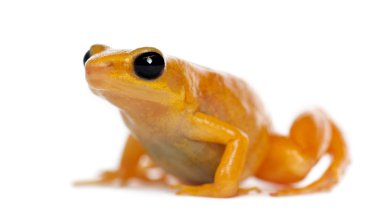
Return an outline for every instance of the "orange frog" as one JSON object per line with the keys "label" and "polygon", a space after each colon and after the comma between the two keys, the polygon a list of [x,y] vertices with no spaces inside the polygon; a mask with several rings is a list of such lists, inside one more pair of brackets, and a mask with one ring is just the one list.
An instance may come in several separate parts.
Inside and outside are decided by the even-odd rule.
{"label": "orange frog", "polygon": [[[138,178],[147,181],[158,181],[148,178],[147,169],[153,166],[161,168],[167,173],[177,178],[182,183],[172,186],[178,189],[178,194],[212,197],[232,197],[258,188],[244,189],[239,186],[242,181],[251,176],[283,186],[270,195],[293,195],[328,190],[338,182],[348,163],[348,155],[346,145],[341,133],[332,120],[321,110],[308,111],[297,117],[286,137],[272,132],[270,121],[259,99],[242,80],[172,57],[163,55],[157,48],[145,47],[133,50],[115,50],[103,45],[93,45],[84,58],[87,80],[92,91],[118,107],[124,121],[131,133],[126,143],[119,167],[112,171],[104,172],[97,180],[77,182],[78,185],[98,184],[125,183],[132,178]],[[303,188],[292,185],[304,179],[314,165],[327,153],[332,157],[331,164],[319,179]],[[151,166],[143,168],[139,160],[146,155],[153,161]],[[165,175],[160,181],[165,181]]]}

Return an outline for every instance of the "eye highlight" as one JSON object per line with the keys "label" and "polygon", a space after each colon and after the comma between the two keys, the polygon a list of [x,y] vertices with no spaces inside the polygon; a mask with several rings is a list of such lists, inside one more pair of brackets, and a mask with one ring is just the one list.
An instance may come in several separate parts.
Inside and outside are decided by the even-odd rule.
{"label": "eye highlight", "polygon": [[134,71],[138,77],[143,78],[141,79],[152,80],[158,78],[162,73],[165,66],[165,62],[163,57],[159,53],[153,52],[147,52],[140,54],[134,61]]}

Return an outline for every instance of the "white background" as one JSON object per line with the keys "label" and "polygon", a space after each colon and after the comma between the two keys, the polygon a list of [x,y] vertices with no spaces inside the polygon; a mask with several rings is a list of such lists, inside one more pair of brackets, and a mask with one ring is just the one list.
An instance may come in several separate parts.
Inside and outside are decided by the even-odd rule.
{"label": "white background", "polygon": [[[0,215],[0,219],[230,219],[297,219],[348,218],[379,219],[379,192],[380,144],[379,139],[380,109],[379,105],[380,43],[380,9],[378,1],[233,1],[229,3],[198,1],[105,1],[99,4],[94,1],[70,3],[32,0],[0,2]],[[151,186],[132,186],[124,189],[107,187],[73,188],[72,182],[79,179],[95,177],[99,171],[116,166],[127,131],[116,109],[90,92],[84,77],[82,58],[90,44],[101,43],[117,48],[135,48],[143,46],[154,46],[166,53],[209,67],[231,73],[248,81],[261,97],[278,131],[285,133],[296,115],[303,110],[315,106],[321,106],[335,119],[346,135],[350,149],[352,162],[343,180],[332,192],[313,195],[280,198],[252,195],[230,199],[213,199],[175,196],[173,190]]]}

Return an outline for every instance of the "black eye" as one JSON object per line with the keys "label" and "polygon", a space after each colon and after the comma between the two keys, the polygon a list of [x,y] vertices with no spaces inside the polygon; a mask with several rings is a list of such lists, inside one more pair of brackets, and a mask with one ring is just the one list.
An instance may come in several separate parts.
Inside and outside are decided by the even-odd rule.
{"label": "black eye", "polygon": [[134,62],[134,70],[136,74],[137,75],[141,78],[149,80],[155,79],[159,77],[161,75],[164,68],[165,64],[164,58],[159,54],[155,52],[145,52],[147,53],[143,53],[136,58]]}
{"label": "black eye", "polygon": [[91,53],[89,49],[84,56],[83,61],[84,66],[86,62],[91,56]]}

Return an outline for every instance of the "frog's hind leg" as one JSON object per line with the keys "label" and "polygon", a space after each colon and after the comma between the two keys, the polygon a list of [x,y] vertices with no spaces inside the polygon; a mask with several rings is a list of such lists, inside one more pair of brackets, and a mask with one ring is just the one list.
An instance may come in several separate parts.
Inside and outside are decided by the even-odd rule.
{"label": "frog's hind leg", "polygon": [[[327,190],[333,187],[338,181],[345,169],[349,161],[348,154],[345,142],[341,133],[334,123],[320,110],[316,110],[301,114],[295,121],[292,126],[288,137],[273,134],[270,138],[270,149],[266,158],[255,175],[262,179],[281,184],[285,184],[289,187],[270,194],[274,196],[301,194]],[[332,158],[332,162],[321,177],[308,186],[297,188],[290,185],[304,179],[314,165],[318,162],[320,158],[328,153]]]}
{"label": "frog's hind leg", "polygon": [[[93,185],[101,185],[117,183],[121,185],[125,185],[131,178],[136,178],[145,182],[152,183],[166,183],[166,174],[162,173],[158,178],[151,178],[149,175],[149,171],[156,168],[152,161],[150,161],[148,156],[145,153],[145,151],[138,140],[132,136],[129,136],[125,146],[119,166],[117,169],[103,172],[100,177],[94,180],[86,180],[73,183],[78,186]],[[145,157],[149,159],[143,163],[142,163],[141,159]]]}

